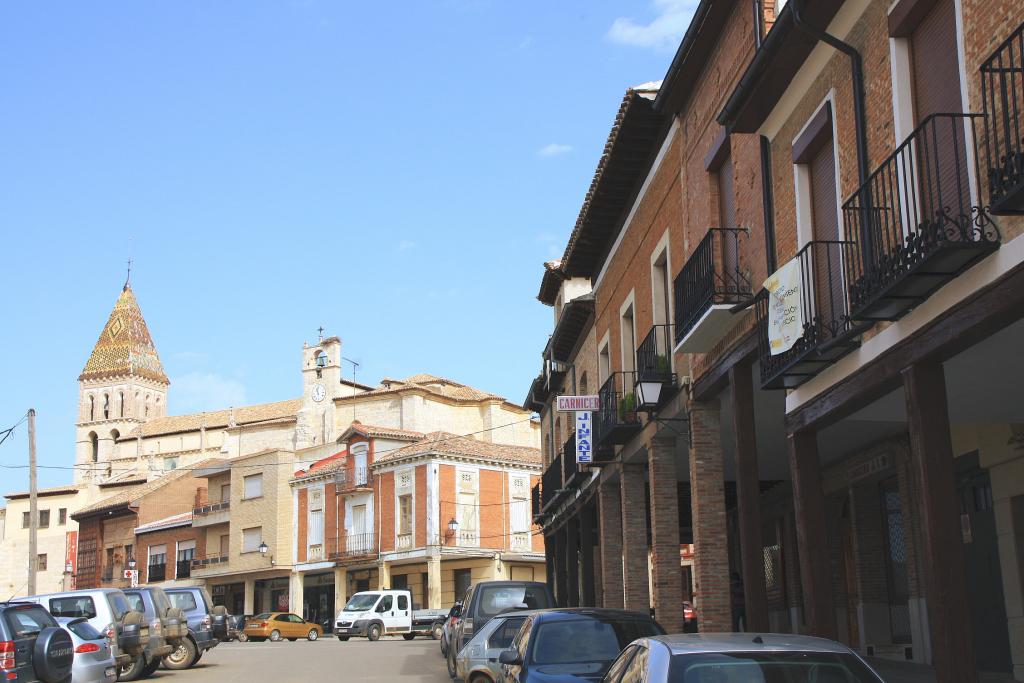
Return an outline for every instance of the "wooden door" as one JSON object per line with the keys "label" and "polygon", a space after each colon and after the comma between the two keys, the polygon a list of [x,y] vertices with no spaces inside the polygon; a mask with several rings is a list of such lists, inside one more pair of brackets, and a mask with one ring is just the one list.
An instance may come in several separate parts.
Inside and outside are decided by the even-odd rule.
{"label": "wooden door", "polygon": [[[809,169],[811,180],[811,201],[814,241],[835,243],[840,239],[836,183],[836,172],[833,139],[829,136],[810,160]],[[838,244],[817,244],[811,248],[810,256],[813,269],[817,322],[829,325],[840,319],[845,310],[845,293],[843,287],[841,253]]]}

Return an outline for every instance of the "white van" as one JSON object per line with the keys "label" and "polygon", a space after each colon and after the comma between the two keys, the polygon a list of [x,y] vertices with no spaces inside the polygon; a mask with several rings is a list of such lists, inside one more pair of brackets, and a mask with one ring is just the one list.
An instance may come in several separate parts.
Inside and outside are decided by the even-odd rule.
{"label": "white van", "polygon": [[376,641],[383,635],[401,634],[408,640],[414,638],[411,593],[407,590],[358,591],[338,614],[335,621],[334,632],[340,641],[346,641],[351,637],[366,637],[371,641]]}

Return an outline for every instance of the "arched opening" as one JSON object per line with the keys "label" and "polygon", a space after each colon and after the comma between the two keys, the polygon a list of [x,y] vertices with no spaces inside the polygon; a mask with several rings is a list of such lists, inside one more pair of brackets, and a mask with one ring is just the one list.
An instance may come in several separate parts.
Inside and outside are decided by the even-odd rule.
{"label": "arched opening", "polygon": [[148,418],[150,415],[150,407],[151,397],[147,394],[145,398],[144,411],[144,418]]}
{"label": "arched opening", "polygon": [[90,444],[90,459],[92,463],[98,462],[98,435],[94,432],[90,432],[88,437]]}
{"label": "arched opening", "polygon": [[154,417],[158,417],[162,415],[161,411],[160,406],[161,401],[160,397],[156,397],[155,402]]}
{"label": "arched opening", "polygon": [[141,396],[140,392],[136,392],[134,398],[132,409],[132,416],[139,416],[142,412],[142,405]]}
{"label": "arched opening", "polygon": [[91,393],[88,397],[88,421],[95,421],[95,397]]}
{"label": "arched opening", "polygon": [[119,416],[123,418],[125,415],[125,396],[124,391],[119,391]]}
{"label": "arched opening", "polygon": [[110,436],[111,440],[115,443],[119,439],[120,435],[119,431],[116,429],[112,430],[111,429]]}
{"label": "arched opening", "polygon": [[110,415],[110,399],[108,394],[104,393],[103,396],[103,403],[102,407],[103,415],[103,419],[109,419]]}
{"label": "arched opening", "polygon": [[587,373],[583,372],[580,377],[579,384],[579,395],[588,395],[588,382]]}

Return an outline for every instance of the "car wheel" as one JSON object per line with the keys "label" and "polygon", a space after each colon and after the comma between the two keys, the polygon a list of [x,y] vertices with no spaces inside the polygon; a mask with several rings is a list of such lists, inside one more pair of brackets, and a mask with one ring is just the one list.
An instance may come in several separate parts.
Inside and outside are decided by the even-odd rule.
{"label": "car wheel", "polygon": [[349,636],[339,636],[341,635],[337,636],[338,640],[342,642],[346,642],[349,640]]}
{"label": "car wheel", "polygon": [[273,642],[279,642],[281,639],[281,635],[279,630],[275,629],[270,632],[269,639]]}
{"label": "car wheel", "polygon": [[442,657],[447,657],[448,645],[447,637],[446,639],[442,633],[442,638],[440,644],[440,648]]}
{"label": "car wheel", "polygon": [[403,634],[403,638],[407,641],[411,641],[415,638],[415,634],[413,633],[405,633],[407,634]]}
{"label": "car wheel", "polygon": [[448,673],[451,679],[456,678],[457,672],[454,655],[454,651],[450,646],[449,653],[446,659]]}
{"label": "car wheel", "polygon": [[435,640],[440,640],[443,634],[443,626],[440,624],[435,624],[432,628],[431,633],[431,637]]}
{"label": "car wheel", "polygon": [[180,643],[174,650],[163,658],[163,664],[165,668],[172,670],[183,670],[189,668],[195,663],[198,653],[198,649],[190,637],[180,642]]}
{"label": "car wheel", "polygon": [[306,638],[310,641],[315,641],[318,639],[319,635],[318,631],[315,629],[311,629],[308,634]]}
{"label": "car wheel", "polygon": [[492,679],[485,674],[477,674],[470,678],[469,683],[492,683]]}
{"label": "car wheel", "polygon": [[53,627],[46,627],[40,631],[32,648],[31,662],[39,678],[46,683],[56,683],[70,680],[74,646],[69,633],[61,628]]}
{"label": "car wheel", "polygon": [[376,641],[380,639],[381,633],[381,627],[377,624],[373,624],[368,628],[367,636],[369,641]]}
{"label": "car wheel", "polygon": [[140,654],[135,657],[127,664],[120,668],[118,675],[118,681],[133,681],[139,678],[143,675],[143,671],[145,667],[144,657]]}
{"label": "car wheel", "polygon": [[155,671],[159,668],[160,664],[160,659],[154,659],[146,664],[142,672],[142,677],[148,677],[155,673]]}
{"label": "car wheel", "polygon": [[249,636],[243,632],[238,634],[238,641],[241,642],[248,642],[249,638]]}

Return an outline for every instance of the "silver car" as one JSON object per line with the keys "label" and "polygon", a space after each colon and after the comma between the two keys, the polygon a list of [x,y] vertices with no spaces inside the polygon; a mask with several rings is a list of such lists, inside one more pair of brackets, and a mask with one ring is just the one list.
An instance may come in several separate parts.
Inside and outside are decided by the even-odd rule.
{"label": "silver car", "polygon": [[643,680],[649,683],[718,683],[724,681],[792,681],[814,683],[882,683],[882,678],[862,659],[848,647],[827,639],[784,634],[724,633],[680,634],[638,639],[623,649],[606,673],[602,683]]}
{"label": "silver car", "polygon": [[502,614],[494,617],[481,628],[455,657],[456,680],[467,683],[494,683],[501,680],[501,666],[498,662],[498,653],[511,647],[512,642],[526,619],[534,611],[516,611]]}
{"label": "silver car", "polygon": [[75,652],[71,672],[71,683],[114,683],[117,678],[117,668],[114,655],[107,636],[96,630],[86,618],[55,617],[61,627],[71,635]]}

